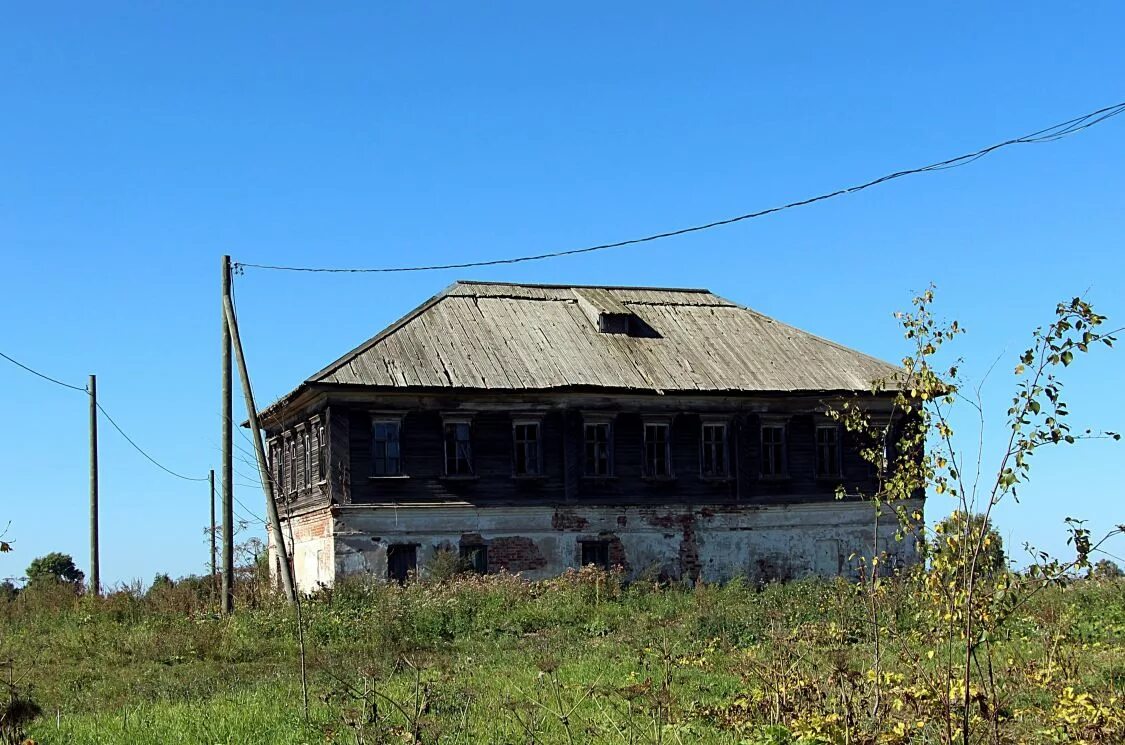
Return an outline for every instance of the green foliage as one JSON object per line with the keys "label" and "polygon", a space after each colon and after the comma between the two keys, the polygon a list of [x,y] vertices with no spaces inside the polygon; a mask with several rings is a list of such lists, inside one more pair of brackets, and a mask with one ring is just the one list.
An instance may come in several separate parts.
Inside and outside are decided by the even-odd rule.
{"label": "green foliage", "polygon": [[[902,745],[941,741],[941,669],[918,576],[908,573],[887,580],[883,611],[882,712],[873,716],[872,651],[875,637],[862,601],[866,585],[840,581],[802,581],[756,589],[743,583],[685,588],[621,582],[618,575],[587,569],[535,584],[506,575],[463,575],[451,580],[394,585],[352,580],[308,598],[304,606],[312,704],[307,725],[301,718],[293,613],[274,598],[227,618],[214,613],[209,599],[179,594],[191,582],[179,581],[165,593],[118,593],[102,598],[26,593],[0,607],[5,656],[13,659],[14,678],[34,684],[35,700],[48,715],[25,727],[40,742],[149,744],[215,742],[264,743],[449,742],[569,742],[614,743],[748,743],[804,745],[850,741]],[[1069,741],[1113,742],[1125,643],[1125,595],[1116,583],[1085,582],[1047,590],[1014,613],[1006,638],[995,641],[996,679],[1005,692],[1004,742],[1044,742],[1046,729]]]}
{"label": "green foliage", "polygon": [[992,575],[1007,568],[1007,561],[1001,536],[992,524],[991,519],[980,513],[971,514],[967,522],[962,511],[956,510],[935,526],[932,539],[927,543],[927,549],[931,562],[943,563],[948,557],[961,555],[963,545],[981,545],[981,551],[976,563],[978,575]]}
{"label": "green foliage", "polygon": [[84,574],[76,566],[71,555],[56,552],[52,552],[33,560],[27,568],[26,573],[29,585],[33,585],[51,582],[58,583],[65,583],[77,586],[84,580]]}
{"label": "green foliage", "polygon": [[1115,580],[1125,576],[1125,572],[1113,561],[1109,559],[1102,559],[1093,564],[1088,575],[1093,579],[1100,580]]}

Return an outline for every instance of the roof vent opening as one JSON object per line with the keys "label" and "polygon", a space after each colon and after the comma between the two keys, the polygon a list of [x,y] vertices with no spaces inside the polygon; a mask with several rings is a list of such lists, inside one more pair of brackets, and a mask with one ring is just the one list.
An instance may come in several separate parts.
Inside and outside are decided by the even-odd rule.
{"label": "roof vent opening", "polygon": [[575,288],[574,292],[579,306],[595,326],[600,333],[615,334],[629,334],[638,321],[633,312],[607,290],[600,288]]}

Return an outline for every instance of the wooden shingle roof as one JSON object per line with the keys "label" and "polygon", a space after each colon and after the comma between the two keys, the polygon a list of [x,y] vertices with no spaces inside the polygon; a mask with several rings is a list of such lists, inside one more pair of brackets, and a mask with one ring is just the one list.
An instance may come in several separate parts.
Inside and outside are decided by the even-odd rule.
{"label": "wooden shingle roof", "polygon": [[[395,389],[483,389],[500,390],[601,389],[658,393],[868,391],[875,380],[886,380],[901,372],[897,367],[787,325],[704,290],[618,287],[593,287],[457,282],[383,331],[304,381],[308,385],[372,386]],[[632,333],[604,333],[590,315],[592,307],[601,307],[619,320],[622,306],[636,318]]]}

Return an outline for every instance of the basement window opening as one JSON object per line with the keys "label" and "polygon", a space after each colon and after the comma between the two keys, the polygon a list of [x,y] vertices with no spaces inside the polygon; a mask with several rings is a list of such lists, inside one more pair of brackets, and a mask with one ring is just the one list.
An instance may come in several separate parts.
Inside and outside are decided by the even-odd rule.
{"label": "basement window opening", "polygon": [[461,561],[466,570],[482,575],[488,573],[488,563],[487,546],[483,544],[464,544],[460,546],[460,555]]}
{"label": "basement window opening", "polygon": [[389,580],[404,584],[417,570],[417,546],[413,544],[396,544],[387,547],[387,575]]}
{"label": "basement window opening", "polygon": [[580,542],[581,558],[581,566],[587,566],[591,565],[603,569],[610,570],[609,557],[609,546],[608,541],[602,540],[586,540]]}

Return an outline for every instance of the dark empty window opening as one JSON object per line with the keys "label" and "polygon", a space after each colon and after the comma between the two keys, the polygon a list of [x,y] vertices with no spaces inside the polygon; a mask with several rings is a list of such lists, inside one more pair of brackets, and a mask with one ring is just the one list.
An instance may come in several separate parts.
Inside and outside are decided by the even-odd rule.
{"label": "dark empty window opening", "polygon": [[832,477],[839,476],[840,468],[839,428],[835,425],[824,425],[816,427],[816,472],[819,477]]}
{"label": "dark empty window opening", "polygon": [[704,423],[702,429],[701,448],[701,472],[704,477],[715,478],[722,478],[728,476],[729,472],[727,458],[727,426],[722,423]]}
{"label": "dark empty window opening", "polygon": [[466,570],[479,574],[486,574],[488,571],[488,564],[487,545],[476,543],[474,544],[462,544],[460,547],[460,556],[462,563]]}
{"label": "dark empty window opening", "polygon": [[514,446],[513,471],[515,476],[536,476],[541,475],[540,451],[540,425],[536,422],[518,422],[513,425]]}
{"label": "dark empty window opening", "polygon": [[606,569],[610,569],[609,558],[609,545],[607,541],[601,540],[588,540],[580,542],[581,550],[581,566],[593,565],[599,568]]}
{"label": "dark empty window opening", "polygon": [[377,476],[397,476],[402,474],[402,467],[400,441],[401,427],[400,422],[395,420],[378,420],[373,422],[372,429],[372,475]]}
{"label": "dark empty window opening", "polygon": [[764,425],[761,429],[761,474],[766,477],[783,477],[786,472],[785,429],[783,425]]}
{"label": "dark empty window opening", "polygon": [[468,476],[473,475],[470,436],[470,424],[466,422],[446,422],[445,427],[445,475],[450,476]]}
{"label": "dark empty window opening", "polygon": [[606,422],[585,423],[584,432],[584,475],[592,477],[609,477],[612,471],[611,450],[611,424]]}
{"label": "dark empty window opening", "polygon": [[387,573],[388,579],[399,583],[405,583],[410,576],[417,570],[417,547],[413,545],[390,545],[387,550]]}
{"label": "dark empty window opening", "polygon": [[665,423],[646,423],[644,429],[645,461],[645,476],[652,478],[666,478],[671,476],[669,425]]}

